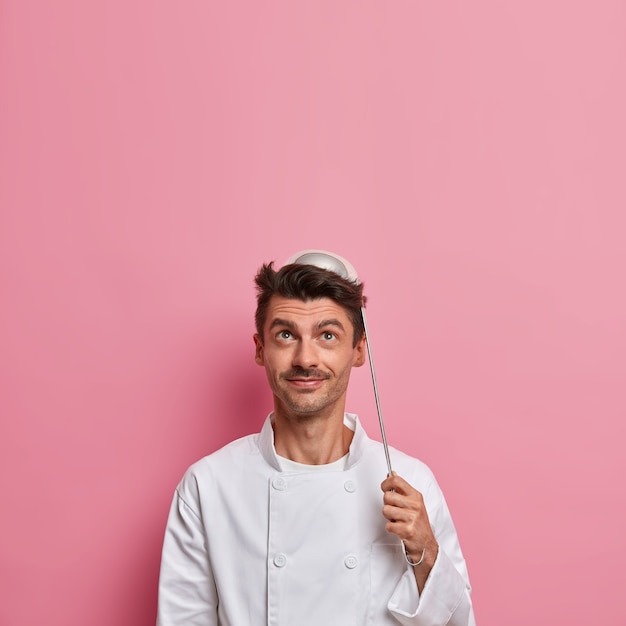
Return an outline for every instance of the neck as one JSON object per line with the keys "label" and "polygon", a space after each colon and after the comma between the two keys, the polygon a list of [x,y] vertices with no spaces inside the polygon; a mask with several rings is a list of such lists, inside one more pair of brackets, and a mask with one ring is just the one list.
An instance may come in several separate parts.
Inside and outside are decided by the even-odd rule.
{"label": "neck", "polygon": [[347,454],[354,434],[350,429],[343,424],[343,414],[326,417],[316,416],[288,416],[275,410],[273,422],[275,449],[278,455],[299,463],[314,465],[328,464],[338,460]]}

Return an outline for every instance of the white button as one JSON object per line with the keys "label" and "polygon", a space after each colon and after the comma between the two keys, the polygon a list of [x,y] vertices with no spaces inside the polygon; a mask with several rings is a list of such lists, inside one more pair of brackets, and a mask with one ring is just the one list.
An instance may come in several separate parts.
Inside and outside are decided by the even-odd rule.
{"label": "white button", "polygon": [[344,565],[349,569],[354,569],[358,564],[358,560],[356,556],[352,555],[348,555],[344,560]]}
{"label": "white button", "polygon": [[285,554],[281,553],[277,553],[274,558],[273,562],[276,567],[283,567],[286,565],[287,559]]}
{"label": "white button", "polygon": [[287,486],[286,481],[282,478],[278,477],[280,478],[276,478],[272,481],[272,485],[274,489],[281,491],[285,490]]}
{"label": "white button", "polygon": [[348,492],[353,494],[356,490],[356,485],[354,481],[350,480],[349,480],[344,483],[344,489]]}

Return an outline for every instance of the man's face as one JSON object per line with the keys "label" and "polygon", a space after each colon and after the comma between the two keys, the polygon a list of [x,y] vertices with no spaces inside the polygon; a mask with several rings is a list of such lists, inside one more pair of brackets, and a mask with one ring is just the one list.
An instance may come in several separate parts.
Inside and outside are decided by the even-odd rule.
{"label": "man's face", "polygon": [[365,359],[365,341],[364,337],[353,347],[353,325],[345,310],[331,299],[325,298],[307,301],[271,296],[262,339],[255,333],[256,363],[265,367],[269,383],[275,397],[275,410],[293,416],[303,417],[330,414],[335,410],[343,414],[348,381],[352,367],[364,365]]}

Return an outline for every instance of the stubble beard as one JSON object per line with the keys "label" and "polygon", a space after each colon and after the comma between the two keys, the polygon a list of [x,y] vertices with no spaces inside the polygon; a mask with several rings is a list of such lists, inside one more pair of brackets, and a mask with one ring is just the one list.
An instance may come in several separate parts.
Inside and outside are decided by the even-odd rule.
{"label": "stubble beard", "polygon": [[281,404],[288,413],[297,419],[308,420],[319,416],[338,402],[345,394],[347,387],[347,380],[342,384],[345,374],[338,379],[334,379],[329,375],[324,384],[331,386],[327,389],[297,390],[288,388],[289,383],[281,379],[277,383],[277,387],[274,391],[275,399]]}
{"label": "stubble beard", "polygon": [[280,395],[280,401],[291,414],[302,419],[308,419],[315,416],[333,403],[326,394],[316,397],[314,395],[314,391],[302,391],[294,393],[285,393]]}

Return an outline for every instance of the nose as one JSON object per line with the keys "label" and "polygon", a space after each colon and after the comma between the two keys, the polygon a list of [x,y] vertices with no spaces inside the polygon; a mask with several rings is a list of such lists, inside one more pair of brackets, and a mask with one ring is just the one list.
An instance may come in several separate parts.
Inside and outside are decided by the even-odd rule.
{"label": "nose", "polygon": [[296,351],[294,352],[292,365],[295,367],[299,367],[305,369],[309,369],[317,367],[319,364],[319,360],[316,348],[313,341],[303,338],[298,343]]}

